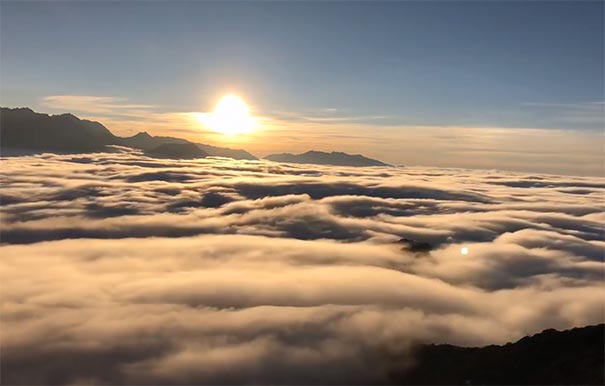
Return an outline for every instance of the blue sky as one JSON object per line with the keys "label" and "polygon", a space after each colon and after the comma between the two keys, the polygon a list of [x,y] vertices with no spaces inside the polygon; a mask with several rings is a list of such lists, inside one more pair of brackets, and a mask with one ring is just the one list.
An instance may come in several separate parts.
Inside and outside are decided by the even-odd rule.
{"label": "blue sky", "polygon": [[[286,110],[332,107],[367,114],[389,115],[403,123],[460,124],[537,127],[560,127],[564,122],[543,117],[551,104],[571,106],[603,100],[603,2],[513,2],[484,3],[462,2],[326,3],[254,3],[162,2],[158,3],[10,2],[2,4],[2,100],[26,103],[30,99],[55,94],[112,95],[184,110],[214,102],[216,94],[231,88],[248,96],[251,101],[267,109]],[[591,127],[585,122],[576,122],[576,127]]]}
{"label": "blue sky", "polygon": [[222,94],[233,92],[243,96],[260,115],[295,120],[302,115],[348,119],[382,130],[381,126],[411,125],[554,129],[600,131],[603,126],[604,72],[604,2],[486,2],[464,1],[438,2],[147,2],[1,2],[1,105],[28,106],[51,112],[61,110],[62,106],[42,103],[46,97],[59,95],[104,97],[139,105],[152,106],[154,113],[208,111]]}

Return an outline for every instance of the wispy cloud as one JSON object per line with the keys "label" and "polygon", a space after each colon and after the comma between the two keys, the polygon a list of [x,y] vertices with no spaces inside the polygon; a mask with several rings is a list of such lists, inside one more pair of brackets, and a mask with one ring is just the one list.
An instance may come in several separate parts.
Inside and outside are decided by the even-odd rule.
{"label": "wispy cloud", "polygon": [[41,106],[52,109],[78,113],[105,114],[110,116],[145,117],[149,115],[156,106],[143,104],[134,104],[129,102],[128,99],[108,96],[93,96],[71,95],[53,95],[42,98]]}
{"label": "wispy cloud", "polygon": [[524,106],[534,109],[538,109],[544,114],[548,115],[548,118],[556,122],[560,122],[564,125],[581,126],[585,125],[602,130],[605,124],[605,101],[590,101],[592,102],[570,103],[547,103],[533,102],[525,103]]}
{"label": "wispy cloud", "polygon": [[405,117],[397,117],[386,115],[361,115],[351,114],[344,109],[332,108],[323,108],[321,109],[305,109],[299,112],[287,111],[269,111],[268,114],[271,118],[290,122],[309,123],[335,124],[354,123],[361,124],[365,123],[372,124],[386,124],[390,123],[395,119],[400,121]]}
{"label": "wispy cloud", "polygon": [[592,101],[594,102],[572,103],[550,103],[532,102],[524,103],[525,106],[546,107],[558,108],[569,109],[603,109],[605,106],[605,101]]}

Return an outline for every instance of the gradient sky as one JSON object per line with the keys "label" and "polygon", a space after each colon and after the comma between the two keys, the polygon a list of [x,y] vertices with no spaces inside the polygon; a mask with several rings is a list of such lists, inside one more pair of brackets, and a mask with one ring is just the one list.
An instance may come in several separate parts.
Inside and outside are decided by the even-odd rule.
{"label": "gradient sky", "polygon": [[[593,154],[591,160],[559,161],[593,165],[589,174],[600,174],[603,164],[593,159],[602,149],[604,82],[604,2],[383,2],[379,3],[347,2],[316,3],[312,2],[132,2],[1,2],[1,105],[6,106],[29,106],[41,112],[71,112],[101,121],[119,134],[130,134],[146,127],[154,134],[171,134],[203,142],[236,144],[259,153],[306,150],[312,147],[363,152],[397,163],[428,163],[453,166],[477,166],[478,160],[462,153],[435,160],[412,154],[411,149],[420,147],[425,153],[437,139],[481,130],[499,130],[525,144],[526,133],[556,133],[556,137],[573,135],[577,146],[571,150]],[[220,96],[231,91],[242,96],[265,122],[264,129],[247,138],[224,140],[200,130],[199,139],[186,113],[210,111]],[[395,146],[411,138],[417,142],[403,157]],[[551,155],[563,150],[567,137],[558,146],[534,149]],[[493,151],[474,135],[475,150]],[[499,166],[492,152],[486,167]],[[515,151],[515,144],[501,151]]]}

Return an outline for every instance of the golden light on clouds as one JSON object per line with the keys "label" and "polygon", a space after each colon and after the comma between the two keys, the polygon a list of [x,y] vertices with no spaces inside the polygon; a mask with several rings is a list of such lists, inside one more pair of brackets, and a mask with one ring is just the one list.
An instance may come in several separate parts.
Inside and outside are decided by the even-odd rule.
{"label": "golden light on clouds", "polygon": [[215,132],[231,136],[252,131],[256,126],[256,120],[250,115],[248,106],[241,98],[233,94],[229,94],[222,97],[217,103],[213,112],[208,114],[199,114],[198,118],[203,125]]}

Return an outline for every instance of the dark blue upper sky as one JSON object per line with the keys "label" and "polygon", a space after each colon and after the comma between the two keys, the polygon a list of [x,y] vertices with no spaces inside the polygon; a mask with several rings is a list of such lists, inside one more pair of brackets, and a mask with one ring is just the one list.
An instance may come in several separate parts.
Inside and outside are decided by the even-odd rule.
{"label": "dark blue upper sky", "polygon": [[476,2],[472,1],[428,2],[403,1],[374,3],[352,2],[220,2],[1,2],[1,84],[3,105],[34,105],[39,99],[49,95],[89,95],[127,98],[132,102],[159,105],[171,111],[207,111],[221,93],[235,90],[262,111],[305,111],[334,107],[347,114],[388,116],[381,123],[445,125],[479,125],[508,127],[601,128],[604,93],[604,2]]}

